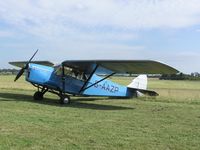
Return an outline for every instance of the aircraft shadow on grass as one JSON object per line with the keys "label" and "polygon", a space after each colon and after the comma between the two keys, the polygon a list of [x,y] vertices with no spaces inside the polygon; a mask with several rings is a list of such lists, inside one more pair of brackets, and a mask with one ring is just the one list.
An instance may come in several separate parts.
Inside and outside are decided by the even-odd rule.
{"label": "aircraft shadow on grass", "polygon": [[90,101],[103,100],[102,98],[80,97],[77,98],[72,100],[70,105],[60,105],[57,100],[56,102],[54,99],[46,98],[45,99],[41,101],[37,101],[33,100],[32,96],[30,95],[20,94],[8,93],[4,93],[0,92],[0,101],[20,101],[36,103],[41,104],[47,105],[51,105],[59,107],[68,107],[79,108],[88,109],[105,110],[119,110],[136,109],[132,107],[117,106],[111,105],[96,104],[92,103],[88,103],[85,101]]}

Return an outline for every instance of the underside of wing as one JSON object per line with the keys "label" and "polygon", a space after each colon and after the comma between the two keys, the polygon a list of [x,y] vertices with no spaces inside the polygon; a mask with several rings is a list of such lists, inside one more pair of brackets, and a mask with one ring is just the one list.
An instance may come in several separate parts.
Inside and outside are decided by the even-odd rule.
{"label": "underside of wing", "polygon": [[70,61],[64,61],[63,64],[68,67],[69,67],[82,71],[89,73],[92,72],[96,65],[97,66],[98,64],[98,72],[107,74],[108,73],[111,71],[116,73],[125,74],[175,74],[179,72],[179,71],[163,63],[157,62],[158,61],[144,60],[83,60],[79,61],[74,60]]}
{"label": "underside of wing", "polygon": [[[27,61],[19,61],[17,62],[10,62],[8,63],[14,66],[19,67],[21,68],[24,67],[25,64],[27,64]],[[31,63],[43,65],[48,66],[53,66],[55,65],[51,62],[47,61],[32,61]]]}

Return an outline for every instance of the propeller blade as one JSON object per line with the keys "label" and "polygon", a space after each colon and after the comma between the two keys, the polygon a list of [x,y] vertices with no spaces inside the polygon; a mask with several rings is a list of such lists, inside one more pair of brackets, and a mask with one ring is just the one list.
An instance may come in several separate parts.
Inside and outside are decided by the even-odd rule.
{"label": "propeller blade", "polygon": [[16,82],[22,75],[24,73],[25,69],[28,69],[28,66],[29,64],[35,56],[37,54],[38,50],[38,48],[36,51],[30,59],[26,64],[19,72],[16,77],[14,81]]}
{"label": "propeller blade", "polygon": [[25,68],[22,68],[17,75],[14,81],[16,82],[22,75],[24,72]]}
{"label": "propeller blade", "polygon": [[28,65],[32,60],[34,58],[38,51],[38,48],[36,51],[30,59],[25,66],[25,69],[28,69]]}
{"label": "propeller blade", "polygon": [[30,58],[29,63],[30,63],[36,54],[37,54],[38,50],[39,49],[37,49],[33,56]]}

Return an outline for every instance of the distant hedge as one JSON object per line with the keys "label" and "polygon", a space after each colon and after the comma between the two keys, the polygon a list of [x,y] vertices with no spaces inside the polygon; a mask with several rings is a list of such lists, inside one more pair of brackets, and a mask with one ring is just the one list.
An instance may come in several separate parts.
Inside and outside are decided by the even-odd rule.
{"label": "distant hedge", "polygon": [[181,73],[179,74],[175,74],[169,75],[165,74],[161,75],[162,76],[158,79],[163,80],[200,80],[200,76],[196,76],[188,75]]}
{"label": "distant hedge", "polygon": [[14,69],[0,69],[0,75],[16,75],[18,72],[18,70]]}

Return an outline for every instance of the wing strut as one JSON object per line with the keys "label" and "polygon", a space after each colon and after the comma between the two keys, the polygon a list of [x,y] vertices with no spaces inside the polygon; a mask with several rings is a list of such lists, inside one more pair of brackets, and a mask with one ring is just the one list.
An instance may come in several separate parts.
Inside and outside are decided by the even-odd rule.
{"label": "wing strut", "polygon": [[83,91],[87,89],[92,87],[93,86],[97,84],[110,77],[114,75],[115,74],[117,74],[115,72],[111,74],[98,81],[91,85],[87,87],[82,90]]}
{"label": "wing strut", "polygon": [[65,75],[64,64],[62,64],[62,92],[65,92]]}
{"label": "wing strut", "polygon": [[97,64],[96,66],[92,72],[89,77],[81,88],[79,92],[80,93],[86,89],[83,88],[85,88],[88,82],[92,77],[94,73],[95,73],[99,66]]}

